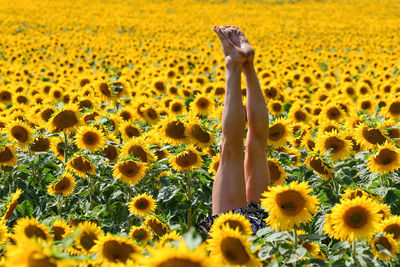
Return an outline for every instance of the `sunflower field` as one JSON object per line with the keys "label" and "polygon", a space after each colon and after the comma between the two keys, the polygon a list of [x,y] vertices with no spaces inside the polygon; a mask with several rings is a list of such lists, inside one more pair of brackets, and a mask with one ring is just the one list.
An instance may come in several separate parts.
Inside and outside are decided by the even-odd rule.
{"label": "sunflower field", "polygon": [[[399,266],[400,240],[400,2],[395,0],[118,0],[41,0],[2,1],[0,8],[0,266],[56,267],[61,266],[194,266]],[[219,143],[221,139],[221,119],[225,93],[225,62],[218,37],[212,30],[212,25],[237,25],[243,30],[256,52],[254,63],[269,112],[268,162],[272,183],[263,194],[260,207],[266,212],[265,227],[253,233],[249,221],[241,214],[228,212],[215,219],[210,232],[205,233],[199,225],[211,212],[211,196],[214,178],[219,165]],[[246,96],[246,86],[242,78],[243,104]]]}

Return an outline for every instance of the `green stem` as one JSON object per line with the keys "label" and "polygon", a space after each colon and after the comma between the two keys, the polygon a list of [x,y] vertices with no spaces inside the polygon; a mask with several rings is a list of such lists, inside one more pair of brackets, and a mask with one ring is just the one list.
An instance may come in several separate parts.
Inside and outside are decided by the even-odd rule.
{"label": "green stem", "polygon": [[94,207],[93,195],[95,190],[96,182],[93,178],[94,178],[93,176],[89,174],[87,177],[88,181],[88,189],[90,204],[90,209],[92,210]]}
{"label": "green stem", "polygon": [[9,189],[9,193],[12,193],[12,189],[13,191],[12,186],[12,170],[8,170],[10,171],[7,171],[8,175],[8,181]]}
{"label": "green stem", "polygon": [[294,241],[294,247],[296,251],[298,244],[298,238],[296,228],[296,226],[294,230],[293,229]]}
{"label": "green stem", "polygon": [[59,217],[61,218],[62,214],[63,199],[62,194],[58,194],[56,195],[57,207],[57,212]]}
{"label": "green stem", "polygon": [[186,194],[187,198],[190,203],[190,205],[187,212],[188,228],[189,229],[191,228],[193,223],[192,220],[192,213],[191,209],[192,199],[193,196],[191,190],[192,192],[192,180],[191,173],[192,172],[188,171],[186,173]]}
{"label": "green stem", "polygon": [[30,163],[32,174],[32,181],[35,185],[37,181],[36,180],[36,172],[34,162],[34,156],[31,150],[30,146],[28,146],[28,152],[30,156]]}
{"label": "green stem", "polygon": [[[126,203],[127,203],[131,202],[133,194],[134,194],[133,189],[130,185],[126,188],[128,188],[127,193],[127,198]],[[129,217],[128,215],[128,223],[127,221],[128,225],[126,226],[128,226],[128,230],[129,232],[133,224],[133,219],[131,214]]]}
{"label": "green stem", "polygon": [[65,146],[64,151],[64,163],[66,166],[68,159],[68,152],[67,154],[68,146],[68,138],[66,133],[64,130],[63,134],[64,132],[64,142]]}
{"label": "green stem", "polygon": [[352,242],[352,252],[353,260],[355,263],[356,257],[356,240]]}

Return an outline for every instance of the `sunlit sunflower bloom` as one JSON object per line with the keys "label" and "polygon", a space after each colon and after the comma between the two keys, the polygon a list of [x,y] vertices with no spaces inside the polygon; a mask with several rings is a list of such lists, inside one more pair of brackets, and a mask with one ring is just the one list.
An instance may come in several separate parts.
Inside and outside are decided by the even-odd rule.
{"label": "sunlit sunflower bloom", "polygon": [[83,254],[88,255],[89,255],[95,252],[94,248],[96,241],[101,239],[104,235],[103,231],[102,230],[96,223],[86,221],[84,222],[79,224],[77,228],[78,231],[80,231],[79,235],[75,238],[74,242],[79,251]]}
{"label": "sunlit sunflower bloom", "polygon": [[52,141],[51,143],[51,138],[39,137],[38,137],[34,139],[34,141],[30,144],[30,148],[33,153],[38,152],[48,152],[50,148]]}
{"label": "sunlit sunflower bloom", "polygon": [[98,81],[98,82],[94,84],[94,87],[99,96],[100,96],[102,100],[107,101],[112,100],[113,98],[112,90],[111,89],[106,81]]}
{"label": "sunlit sunflower bloom", "polygon": [[59,241],[61,240],[73,232],[71,228],[68,224],[68,223],[59,219],[56,219],[53,223],[52,227],[51,228],[51,233],[52,233],[54,237],[54,241]]}
{"label": "sunlit sunflower bloom", "polygon": [[153,233],[159,237],[161,237],[166,234],[170,232],[169,228],[162,222],[156,217],[152,215],[148,216],[147,216],[143,224],[147,226]]}
{"label": "sunlit sunflower bloom", "polygon": [[44,104],[46,105],[43,105],[37,115],[34,116],[37,117],[36,122],[36,123],[40,125],[43,124],[47,124],[54,112],[56,112],[56,110],[53,105],[49,104]]}
{"label": "sunlit sunflower bloom", "polygon": [[242,235],[238,228],[234,229],[231,228],[227,225],[223,225],[221,230],[210,232],[210,237],[207,241],[207,247],[211,252],[211,257],[216,257],[218,261],[222,262],[226,265],[234,266],[238,265],[243,266],[261,266],[261,265],[257,258],[251,253],[250,248],[251,243],[246,240],[246,236]]}
{"label": "sunlit sunflower bloom", "polygon": [[3,215],[0,220],[0,221],[7,222],[10,217],[12,216],[13,212],[18,204],[18,200],[21,194],[22,194],[22,190],[18,188],[17,188],[14,194],[12,195],[11,200],[7,203],[7,207]]}
{"label": "sunlit sunflower bloom", "polygon": [[82,156],[76,155],[67,162],[67,171],[71,171],[81,178],[85,177],[87,173],[91,174],[95,174],[95,167],[90,160],[89,160],[84,156]]}
{"label": "sunlit sunflower bloom", "polygon": [[[382,129],[385,130],[386,130],[387,134],[390,139],[400,138],[400,123],[396,122],[392,119],[384,119],[386,120],[382,122]],[[399,147],[400,145],[400,140],[398,140],[393,142]]]}
{"label": "sunlit sunflower bloom", "polygon": [[129,237],[134,240],[141,243],[146,244],[151,238],[152,240],[152,235],[148,229],[146,227],[142,226],[132,226],[131,231],[130,229]]}
{"label": "sunlit sunflower bloom", "polygon": [[375,101],[369,96],[365,96],[367,97],[363,97],[357,100],[358,104],[358,108],[359,110],[363,110],[366,114],[371,114],[375,112],[375,105],[376,107]]}
{"label": "sunlit sunflower bloom", "polygon": [[287,148],[282,151],[288,154],[290,159],[290,160],[294,163],[289,165],[293,166],[296,166],[300,164],[301,162],[301,154],[298,149]]}
{"label": "sunlit sunflower bloom", "polygon": [[66,105],[61,109],[54,112],[48,122],[48,127],[45,127],[51,131],[53,131],[57,129],[60,130],[74,130],[78,128],[81,124],[81,116],[78,112],[79,110],[77,106],[75,105]]}
{"label": "sunlit sunflower bloom", "polygon": [[273,101],[268,101],[268,110],[272,115],[276,116],[280,115],[283,111],[283,103],[281,101],[275,100],[271,100]]}
{"label": "sunlit sunflower bloom", "polygon": [[75,179],[72,175],[66,172],[61,178],[54,182],[50,185],[47,187],[49,195],[61,194],[64,196],[70,195],[72,192],[76,184]]}
{"label": "sunlit sunflower bloom", "polygon": [[352,133],[348,132],[346,132],[344,136],[345,139],[350,141],[351,143],[351,153],[352,155],[356,153],[361,151],[361,145],[358,143],[357,142]]}
{"label": "sunlit sunflower bloom", "polygon": [[152,196],[147,194],[148,193],[143,193],[133,198],[131,202],[128,203],[130,212],[137,216],[144,216],[153,212],[157,205],[156,205],[155,201]]}
{"label": "sunlit sunflower bloom", "polygon": [[275,185],[282,185],[284,182],[287,175],[286,174],[285,170],[280,166],[279,162],[275,159],[270,158],[269,160],[268,158],[268,165],[271,181],[272,184]]}
{"label": "sunlit sunflower bloom", "polygon": [[212,143],[214,139],[214,135],[206,130],[201,124],[200,121],[193,119],[191,123],[190,121],[187,126],[187,132],[192,144],[202,148],[206,148],[210,146]]}
{"label": "sunlit sunflower bloom", "polygon": [[310,155],[306,158],[305,163],[307,167],[314,170],[321,178],[325,180],[329,180],[332,177],[333,173],[333,168],[328,165],[322,158],[316,155]]}
{"label": "sunlit sunflower bloom", "polygon": [[7,236],[8,230],[6,226],[5,226],[4,222],[0,222],[0,246],[7,242],[8,238],[8,234]]}
{"label": "sunlit sunflower bloom", "polygon": [[118,147],[117,146],[107,145],[103,148],[102,153],[103,157],[107,158],[109,161],[110,162],[116,162],[118,159],[120,152]]}
{"label": "sunlit sunflower bloom", "polygon": [[386,219],[384,219],[381,223],[381,232],[387,233],[393,235],[393,237],[397,242],[400,241],[400,216],[393,216]]}
{"label": "sunlit sunflower bloom", "polygon": [[288,113],[288,120],[292,122],[301,122],[306,123],[308,122],[310,118],[308,112],[303,109],[301,105],[297,105],[297,104],[291,107]]}
{"label": "sunlit sunflower bloom", "polygon": [[3,266],[27,267],[25,266],[34,267],[54,267],[69,266],[73,263],[68,260],[62,260],[58,257],[54,257],[54,247],[50,248],[50,244],[40,240],[29,240],[29,239],[22,242],[18,242],[18,244],[7,247],[7,265]]}
{"label": "sunlit sunflower bloom", "polygon": [[16,156],[17,152],[14,146],[6,145],[0,147],[0,166],[13,166],[17,165],[18,161]]}
{"label": "sunlit sunflower bloom", "polygon": [[316,149],[322,153],[323,154],[324,154],[329,150],[331,150],[329,155],[328,157],[334,161],[337,161],[342,159],[349,155],[351,147],[351,145],[350,141],[343,138],[334,130],[334,131],[325,134],[320,136],[317,138]]}
{"label": "sunlit sunflower bloom", "polygon": [[124,237],[120,237],[112,236],[111,234],[107,234],[96,241],[96,245],[93,247],[93,251],[96,251],[99,256],[99,258],[103,260],[108,266],[120,263],[125,264],[129,262],[137,261],[137,259],[140,255],[142,248],[135,245],[134,241],[128,239]]}
{"label": "sunlit sunflower bloom", "polygon": [[59,160],[64,161],[64,151],[65,153],[64,146],[65,148],[64,142],[62,139],[56,138],[52,138],[50,146],[50,150],[54,152],[54,154]]}
{"label": "sunlit sunflower bloom", "polygon": [[209,257],[203,245],[200,246],[190,251],[182,240],[177,247],[168,246],[153,248],[149,247],[149,252],[152,257],[143,257],[140,263],[140,266],[156,267],[165,266],[183,266],[198,267],[219,266],[219,262],[217,262],[211,257]]}
{"label": "sunlit sunflower bloom", "polygon": [[287,120],[283,118],[279,118],[274,121],[269,127],[268,138],[268,144],[271,144],[274,148],[278,148],[282,147],[286,145],[286,143],[292,135],[291,132],[290,122]]}
{"label": "sunlit sunflower bloom", "polygon": [[293,230],[294,226],[298,227],[303,223],[311,222],[312,214],[317,213],[319,200],[314,196],[308,194],[313,190],[308,187],[308,182],[301,182],[295,181],[287,185],[270,187],[268,191],[265,192],[261,195],[265,198],[261,199],[261,206],[266,208],[266,211],[269,212],[269,216],[266,220],[266,223],[272,228],[276,228],[280,231],[288,231]]}
{"label": "sunlit sunflower bloom", "polygon": [[132,156],[145,163],[150,163],[153,159],[154,161],[154,155],[150,149],[148,149],[148,145],[147,141],[144,140],[144,138],[136,138],[134,139],[130,139],[126,142],[123,145],[121,151],[121,157],[126,158]]}
{"label": "sunlit sunflower bloom", "polygon": [[378,229],[381,216],[379,213],[379,208],[373,200],[365,197],[357,197],[354,199],[342,199],[341,202],[332,208],[331,218],[333,226],[333,229],[336,233],[337,238],[343,241],[347,241],[352,242],[356,240],[364,240],[368,239],[375,234]]}
{"label": "sunlit sunflower bloom", "polygon": [[[311,242],[306,242],[300,239],[299,241],[299,245],[303,246],[311,256],[312,257],[324,260],[326,260],[326,255],[321,251],[319,246],[317,243]],[[307,235],[308,233],[303,230],[296,230],[296,232],[298,236],[303,235]],[[306,259],[304,256],[303,259]]]}
{"label": "sunlit sunflower bloom", "polygon": [[386,106],[382,108],[381,113],[382,115],[386,115],[386,117],[392,118],[396,120],[400,119],[400,101],[399,97],[394,97],[396,98],[391,99],[388,101]]}
{"label": "sunlit sunflower bloom", "polygon": [[162,136],[164,141],[166,142],[173,145],[179,145],[183,143],[187,142],[188,137],[187,136],[187,127],[183,121],[173,117],[165,117],[160,123],[161,128],[160,126],[159,132]]}
{"label": "sunlit sunflower bloom", "polygon": [[116,178],[129,185],[131,184],[135,184],[139,181],[145,176],[147,168],[147,166],[145,163],[139,162],[132,160],[126,160],[124,161],[118,162],[113,168],[113,176]]}
{"label": "sunlit sunflower bloom", "polygon": [[90,126],[83,126],[79,127],[75,135],[75,142],[78,148],[81,149],[86,149],[90,152],[93,153],[103,148],[105,144],[105,138],[103,132],[99,129],[92,125],[88,125]]}
{"label": "sunlit sunflower bloom", "polygon": [[320,120],[320,123],[318,127],[318,131],[317,136],[320,136],[326,133],[329,133],[335,130],[335,131],[339,132],[340,130],[340,125],[339,123],[335,121],[325,120]]}
{"label": "sunlit sunflower bloom", "polygon": [[232,213],[232,211],[223,214],[217,217],[213,222],[213,224],[210,230],[210,232],[221,230],[224,225],[226,225],[231,228],[234,229],[238,229],[241,234],[246,237],[250,237],[252,233],[251,224],[247,218],[243,215],[238,213]]}
{"label": "sunlit sunflower bloom", "polygon": [[25,123],[19,120],[14,120],[16,121],[11,121],[7,124],[6,131],[11,140],[14,140],[18,142],[18,146],[22,148],[26,147],[31,143],[34,130]]}
{"label": "sunlit sunflower bloom", "polygon": [[194,114],[205,115],[212,114],[215,106],[213,98],[211,96],[201,93],[203,94],[197,94],[194,100],[190,104],[190,111],[194,112]]}
{"label": "sunlit sunflower bloom", "polygon": [[216,155],[211,158],[211,161],[208,172],[211,174],[213,174],[215,176],[217,171],[219,167],[220,159],[220,155],[218,152]]}
{"label": "sunlit sunflower bloom", "polygon": [[178,232],[174,230],[164,235],[160,238],[159,245],[162,247],[169,245],[170,242],[173,242],[178,240],[182,237],[181,236]]}
{"label": "sunlit sunflower bloom", "polygon": [[399,245],[397,241],[395,240],[391,234],[385,234],[385,235],[373,238],[370,242],[369,242],[372,248],[371,247],[371,252],[379,259],[386,261],[390,261],[392,259],[390,256],[383,252],[381,252],[379,246],[378,248],[378,244],[383,247],[388,251],[389,251],[391,255],[395,258],[397,258],[397,255],[396,255],[399,251]]}
{"label": "sunlit sunflower bloom", "polygon": [[152,104],[146,104],[140,109],[143,114],[145,119],[148,124],[153,125],[159,122],[160,118],[160,114],[158,109],[154,108],[154,105]]}
{"label": "sunlit sunflower bloom", "polygon": [[310,152],[314,151],[315,145],[316,145],[315,140],[312,136],[312,135],[310,132],[303,137],[301,146],[304,147]]}
{"label": "sunlit sunflower bloom", "polygon": [[199,152],[197,152],[195,148],[191,147],[188,147],[187,149],[174,156],[173,155],[170,159],[171,164],[174,169],[179,172],[183,172],[188,170],[190,171],[196,168],[201,168],[203,162],[201,157],[200,156]]}
{"label": "sunlit sunflower bloom", "polygon": [[364,197],[373,199],[373,195],[372,195],[365,191],[361,189],[346,189],[342,195],[341,196],[342,199],[349,199],[351,200],[356,198],[357,197]]}
{"label": "sunlit sunflower bloom", "polygon": [[381,221],[389,218],[392,216],[391,211],[388,205],[387,205],[383,203],[376,203],[379,209],[378,213],[381,215]]}
{"label": "sunlit sunflower bloom", "polygon": [[319,116],[320,117],[320,121],[329,120],[337,121],[340,122],[344,119],[346,114],[345,113],[338,103],[336,101],[329,104],[322,108],[322,110]]}
{"label": "sunlit sunflower bloom", "polygon": [[181,99],[173,99],[169,104],[169,106],[168,106],[171,113],[171,114],[176,116],[181,115],[185,110],[186,112],[185,102]]}
{"label": "sunlit sunflower bloom", "polygon": [[377,128],[369,127],[363,123],[360,123],[356,128],[354,134],[356,141],[360,144],[361,144],[362,148],[369,150],[376,148],[378,145],[382,145],[387,141],[387,137],[384,135],[383,131]]}
{"label": "sunlit sunflower bloom", "polygon": [[39,222],[34,218],[25,217],[17,220],[16,224],[14,225],[13,230],[18,241],[16,242],[24,242],[25,239],[30,238],[36,238],[49,241],[52,238],[50,234],[50,231],[47,226]]}
{"label": "sunlit sunflower bloom", "polygon": [[369,157],[367,167],[373,172],[382,174],[391,173],[399,169],[400,167],[400,150],[394,147],[394,144],[386,142],[382,146],[378,146],[378,151],[374,154]]}
{"label": "sunlit sunflower bloom", "polygon": [[141,136],[142,135],[142,131],[139,126],[133,125],[132,122],[128,121],[123,121],[119,126],[119,132],[120,132],[123,139],[124,140],[126,141],[132,138]]}

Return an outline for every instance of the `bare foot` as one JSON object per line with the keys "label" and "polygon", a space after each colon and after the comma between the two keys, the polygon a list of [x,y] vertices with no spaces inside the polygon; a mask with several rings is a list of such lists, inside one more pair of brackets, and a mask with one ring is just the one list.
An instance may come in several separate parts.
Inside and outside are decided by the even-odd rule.
{"label": "bare foot", "polygon": [[228,64],[242,64],[246,62],[252,61],[254,58],[254,49],[250,45],[247,39],[239,28],[235,26],[224,26],[219,27],[214,25],[214,30],[217,34],[221,41],[227,65]]}

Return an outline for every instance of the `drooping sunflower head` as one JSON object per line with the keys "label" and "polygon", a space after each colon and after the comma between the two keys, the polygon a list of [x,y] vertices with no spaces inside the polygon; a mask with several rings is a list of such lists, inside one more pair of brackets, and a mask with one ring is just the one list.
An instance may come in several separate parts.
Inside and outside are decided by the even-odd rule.
{"label": "drooping sunflower head", "polygon": [[371,252],[379,259],[386,261],[389,261],[393,259],[390,256],[383,252],[381,252],[381,249],[377,246],[379,245],[386,249],[388,251],[395,257],[396,257],[396,255],[399,251],[399,247],[398,243],[393,237],[391,234],[385,234],[382,236],[378,236],[374,238],[370,241],[371,248]]}
{"label": "drooping sunflower head", "polygon": [[137,216],[144,216],[153,212],[157,205],[156,205],[155,201],[152,196],[147,194],[148,193],[143,193],[133,198],[131,202],[129,204],[129,211]]}
{"label": "drooping sunflower head", "polygon": [[148,216],[147,216],[144,222],[144,226],[145,224],[153,233],[159,237],[161,237],[169,232],[170,232],[169,228],[162,222],[156,217],[152,215]]}
{"label": "drooping sunflower head", "polygon": [[61,194],[64,196],[70,195],[72,192],[75,185],[76,184],[75,179],[72,175],[67,172],[62,176],[62,177],[48,186],[48,192],[50,195]]}
{"label": "drooping sunflower head", "polygon": [[394,144],[387,142],[385,142],[382,146],[378,146],[378,151],[374,154],[369,157],[367,167],[373,172],[383,174],[390,173],[395,171],[400,168],[400,150],[394,147]]}
{"label": "drooping sunflower head", "polygon": [[391,216],[391,217],[384,219],[381,223],[381,232],[387,233],[393,235],[393,237],[396,241],[400,241],[400,216]]}
{"label": "drooping sunflower head", "polygon": [[354,133],[356,140],[362,147],[363,148],[368,150],[376,148],[379,145],[383,145],[387,139],[382,130],[381,130],[377,127],[369,127],[364,123],[360,123],[356,128]]}
{"label": "drooping sunflower head", "polygon": [[226,225],[232,229],[238,229],[241,234],[246,237],[250,237],[252,233],[251,224],[242,214],[237,213],[233,213],[230,211],[227,213],[225,213],[219,216],[215,219],[211,228],[210,232],[217,231],[222,229],[224,225]]}
{"label": "drooping sunflower head", "polygon": [[60,109],[57,109],[51,116],[51,117],[48,122],[48,127],[46,128],[50,130],[50,131],[59,130],[74,130],[78,128],[81,124],[81,114],[80,116],[78,106],[70,104],[72,105],[67,105]]}
{"label": "drooping sunflower head", "polygon": [[179,172],[183,172],[188,170],[192,170],[195,168],[201,168],[203,161],[201,157],[200,158],[200,153],[196,151],[197,150],[193,147],[188,147],[187,149],[174,156],[170,159],[172,167],[177,171]]}
{"label": "drooping sunflower head", "polygon": [[284,182],[286,177],[286,173],[284,169],[282,168],[277,160],[270,158],[272,159],[268,159],[268,165],[270,177],[272,185],[282,185]]}
{"label": "drooping sunflower head", "polygon": [[314,170],[322,179],[327,180],[331,178],[333,174],[333,168],[328,165],[320,156],[314,155],[309,155],[306,159],[305,163],[307,167]]}
{"label": "drooping sunflower head", "polygon": [[148,149],[148,145],[147,141],[143,138],[136,138],[134,139],[130,139],[126,142],[123,145],[121,151],[121,157],[126,158],[132,156],[140,161],[145,163],[149,163],[154,159],[154,155],[150,149]]}
{"label": "drooping sunflower head", "polygon": [[96,243],[97,240],[104,236],[104,232],[102,230],[97,224],[92,222],[85,221],[82,223],[78,224],[77,229],[81,232],[76,237],[74,241],[74,242],[76,246],[83,254],[88,255],[93,254],[91,253],[95,252],[94,247]]}
{"label": "drooping sunflower head", "polygon": [[18,161],[17,156],[17,152],[14,146],[10,145],[3,145],[5,146],[0,146],[0,166],[13,166],[17,165]]}
{"label": "drooping sunflower head", "polygon": [[151,239],[152,239],[152,235],[148,229],[146,227],[142,226],[132,226],[129,235],[130,238],[137,241],[138,242],[145,244]]}
{"label": "drooping sunflower head", "polygon": [[67,236],[72,233],[72,230],[68,223],[59,219],[56,219],[53,223],[52,228],[51,226],[51,231],[54,237],[54,241],[59,241],[66,237]]}
{"label": "drooping sunflower head", "polygon": [[85,177],[87,173],[91,174],[95,174],[95,167],[92,162],[82,155],[75,155],[74,157],[70,159],[67,163],[67,171],[71,171],[81,178]]}
{"label": "drooping sunflower head", "polygon": [[39,222],[34,218],[32,218],[24,217],[17,220],[17,223],[15,224],[13,229],[16,236],[16,239],[21,242],[26,239],[29,238],[35,238],[45,240],[51,240],[52,236],[51,237],[50,231],[47,226]]}
{"label": "drooping sunflower head", "polygon": [[34,130],[25,123],[19,120],[14,120],[16,121],[10,121],[7,125],[6,129],[9,139],[17,142],[19,147],[24,148],[30,144],[31,143]]}
{"label": "drooping sunflower head", "polygon": [[274,121],[269,127],[268,132],[268,144],[271,144],[275,149],[282,147],[286,145],[286,143],[292,135],[291,130],[292,132],[292,128],[290,125],[289,121],[283,118],[279,118]]}
{"label": "drooping sunflower head", "polygon": [[183,121],[176,118],[170,117],[165,117],[160,123],[160,133],[162,134],[163,138],[166,143],[175,144],[179,145],[179,144],[187,142],[187,126]]}

